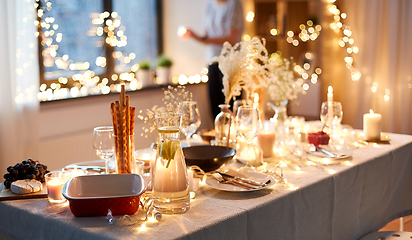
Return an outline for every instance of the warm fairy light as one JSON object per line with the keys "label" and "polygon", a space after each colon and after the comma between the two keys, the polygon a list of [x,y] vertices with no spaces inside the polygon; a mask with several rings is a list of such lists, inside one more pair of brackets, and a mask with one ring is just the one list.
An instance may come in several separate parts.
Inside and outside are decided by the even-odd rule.
{"label": "warm fairy light", "polygon": [[278,30],[274,28],[273,27],[270,31],[270,34],[274,36],[276,36],[278,34]]}
{"label": "warm fairy light", "polygon": [[286,187],[291,190],[296,190],[300,188],[298,187],[297,187],[290,183],[286,183]]}
{"label": "warm fairy light", "polygon": [[249,41],[251,39],[250,35],[246,34],[243,36],[243,40],[245,41]]}
{"label": "warm fairy light", "polygon": [[246,19],[248,22],[252,22],[253,21],[255,16],[254,12],[248,12],[246,18]]}

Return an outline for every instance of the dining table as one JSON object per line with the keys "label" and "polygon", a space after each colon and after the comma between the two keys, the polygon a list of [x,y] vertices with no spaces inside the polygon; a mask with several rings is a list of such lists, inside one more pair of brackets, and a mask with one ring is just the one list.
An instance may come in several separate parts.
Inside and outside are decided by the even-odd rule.
{"label": "dining table", "polygon": [[[133,221],[120,221],[116,224],[110,224],[105,216],[97,217],[75,217],[70,210],[68,203],[54,204],[43,198],[0,201],[0,235],[12,239],[179,239],[301,239],[332,240],[359,239],[364,235],[378,230],[394,219],[412,214],[412,135],[386,133],[390,141],[383,143],[371,143],[353,150],[347,164],[330,165],[322,167],[308,165],[298,170],[282,166],[282,173],[288,184],[279,181],[272,186],[256,191],[226,191],[214,188],[203,182],[200,183],[195,196],[190,202],[190,210],[182,214],[163,215],[160,221],[144,221],[145,211],[140,208],[131,218]],[[235,161],[229,164],[240,164]]]}

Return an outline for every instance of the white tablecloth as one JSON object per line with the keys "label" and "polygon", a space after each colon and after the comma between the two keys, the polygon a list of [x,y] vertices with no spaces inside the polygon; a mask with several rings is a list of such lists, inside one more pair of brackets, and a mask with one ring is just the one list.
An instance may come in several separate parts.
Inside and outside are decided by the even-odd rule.
{"label": "white tablecloth", "polygon": [[[271,188],[255,192],[237,193],[226,192],[213,189],[205,185],[200,186],[195,198],[191,202],[191,208],[187,213],[178,215],[163,215],[163,219],[157,223],[146,222],[146,227],[142,228],[140,223],[131,226],[119,225],[109,225],[104,217],[77,218],[72,215],[68,206],[63,204],[51,204],[45,199],[37,199],[0,202],[0,234],[19,239],[179,239],[339,239],[357,239],[369,232],[377,230],[393,219],[412,214],[412,136],[395,134],[390,134],[391,143],[353,150],[352,166],[337,166],[329,167],[337,172],[331,175],[314,167],[306,167],[298,172],[285,168],[284,173],[286,178],[298,188],[297,190],[288,189],[281,184],[276,184]],[[144,217],[144,212],[140,209],[132,218],[139,219]]]}

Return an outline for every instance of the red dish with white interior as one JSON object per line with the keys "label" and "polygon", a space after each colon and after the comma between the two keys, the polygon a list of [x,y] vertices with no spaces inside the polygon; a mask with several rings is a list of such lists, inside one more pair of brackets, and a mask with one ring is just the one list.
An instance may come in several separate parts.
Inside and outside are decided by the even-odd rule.
{"label": "red dish with white interior", "polygon": [[78,176],[71,179],[63,186],[62,191],[63,196],[68,199],[70,208],[74,216],[79,217],[102,216],[106,216],[109,208],[111,210],[113,215],[123,215],[125,214],[132,215],[138,210],[140,197],[146,189],[143,177],[137,174],[104,174],[100,175],[88,175]]}

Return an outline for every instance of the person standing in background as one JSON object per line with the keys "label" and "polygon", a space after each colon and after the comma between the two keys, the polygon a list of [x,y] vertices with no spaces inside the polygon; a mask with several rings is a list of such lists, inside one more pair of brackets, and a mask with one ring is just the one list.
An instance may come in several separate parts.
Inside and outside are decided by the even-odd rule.
{"label": "person standing in background", "polygon": [[240,41],[244,30],[244,17],[243,8],[240,0],[210,0],[207,4],[205,18],[203,23],[205,35],[201,36],[195,33],[190,29],[186,30],[182,37],[187,38],[192,38],[199,42],[207,45],[206,50],[206,61],[210,63],[208,70],[208,81],[209,97],[214,118],[220,111],[219,105],[225,103],[225,98],[222,91],[223,87],[222,81],[223,75],[220,70],[217,62],[211,63],[210,62],[213,57],[219,56],[224,42],[228,42],[233,45]]}

